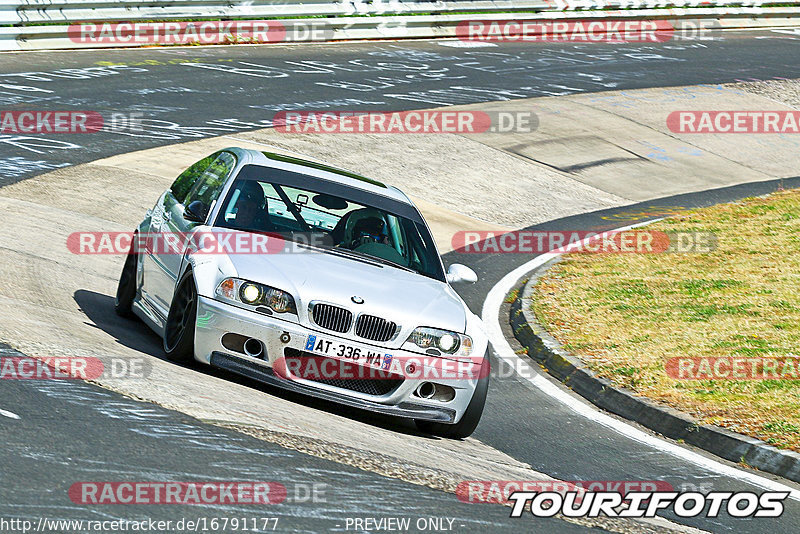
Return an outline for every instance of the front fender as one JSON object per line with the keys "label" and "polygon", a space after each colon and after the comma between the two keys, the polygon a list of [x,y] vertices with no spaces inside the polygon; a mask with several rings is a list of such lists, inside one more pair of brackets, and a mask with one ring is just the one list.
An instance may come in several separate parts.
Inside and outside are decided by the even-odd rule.
{"label": "front fender", "polygon": [[214,297],[215,291],[220,282],[225,278],[238,276],[236,269],[227,254],[218,254],[191,252],[188,252],[184,257],[181,273],[181,277],[188,269],[192,270],[198,294],[198,295],[210,298]]}
{"label": "front fender", "polygon": [[483,322],[478,316],[468,311],[466,312],[466,334],[473,338],[473,350],[472,354],[483,354],[488,355],[488,350],[489,344],[488,339]]}

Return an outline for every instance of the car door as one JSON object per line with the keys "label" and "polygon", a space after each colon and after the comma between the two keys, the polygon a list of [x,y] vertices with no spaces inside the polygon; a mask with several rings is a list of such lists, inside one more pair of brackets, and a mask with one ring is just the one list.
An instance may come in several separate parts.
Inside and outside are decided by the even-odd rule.
{"label": "car door", "polygon": [[[143,274],[142,293],[148,303],[152,305],[161,316],[166,318],[183,256],[180,252],[180,242],[173,246],[168,246],[165,240],[190,229],[189,223],[183,219],[183,208],[191,193],[196,190],[199,184],[209,182],[209,172],[214,175],[212,168],[223,152],[217,152],[193,164],[176,179],[169,190],[163,194],[151,215],[150,231],[151,235],[146,241],[145,252],[143,259]],[[226,161],[233,159],[232,154],[227,153]]]}

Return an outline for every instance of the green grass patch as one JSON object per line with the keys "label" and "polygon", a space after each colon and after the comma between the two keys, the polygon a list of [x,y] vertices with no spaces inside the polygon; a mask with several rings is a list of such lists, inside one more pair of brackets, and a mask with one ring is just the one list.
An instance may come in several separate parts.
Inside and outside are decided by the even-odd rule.
{"label": "green grass patch", "polygon": [[800,208],[800,190],[792,190],[696,210],[674,209],[676,215],[647,227],[652,230],[676,232],[709,232],[717,236],[717,249],[707,253],[631,254],[569,254],[540,278],[532,297],[532,308],[537,318],[570,352],[581,357],[592,370],[615,384],[692,414],[702,423],[721,425],[799,452],[800,449],[800,380],[789,378],[777,380],[676,380],[667,375],[664,368],[671,357],[740,358],[800,358]]}

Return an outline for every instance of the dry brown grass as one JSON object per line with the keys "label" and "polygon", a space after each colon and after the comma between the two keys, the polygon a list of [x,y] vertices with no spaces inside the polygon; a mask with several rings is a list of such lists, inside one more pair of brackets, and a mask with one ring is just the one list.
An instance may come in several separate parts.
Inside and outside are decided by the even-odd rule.
{"label": "dry brown grass", "polygon": [[800,356],[800,191],[795,190],[687,212],[647,227],[652,230],[713,232],[718,238],[718,249],[707,254],[571,254],[547,273],[537,285],[533,307],[538,319],[573,353],[580,356],[597,374],[631,390],[689,413],[704,423],[711,423],[764,440],[779,447],[800,451],[800,380],[694,381],[671,379],[665,372],[665,361],[675,356],[704,357],[735,356],[777,358]]}

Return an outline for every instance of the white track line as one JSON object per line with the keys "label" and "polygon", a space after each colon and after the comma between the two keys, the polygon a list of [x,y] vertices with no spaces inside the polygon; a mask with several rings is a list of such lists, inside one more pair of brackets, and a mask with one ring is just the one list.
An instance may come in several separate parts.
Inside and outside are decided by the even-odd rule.
{"label": "white track line", "polygon": [[20,416],[12,412],[1,409],[0,410],[0,415],[13,419],[20,419]]}
{"label": "white track line", "polygon": [[[564,404],[577,414],[616,431],[627,438],[634,440],[692,463],[715,473],[746,482],[770,491],[788,491],[792,499],[800,501],[800,492],[782,483],[730,466],[654,436],[603,412],[591,405],[562,390],[535,371],[525,360],[516,355],[504,336],[499,322],[500,308],[506,296],[521,278],[526,274],[572,248],[584,245],[597,237],[585,239],[559,252],[550,252],[539,256],[515,269],[503,277],[488,293],[482,309],[482,317],[488,335],[496,354],[513,368],[521,378],[528,381],[539,390]],[[616,229],[608,232],[624,231],[654,222],[649,222]]]}

